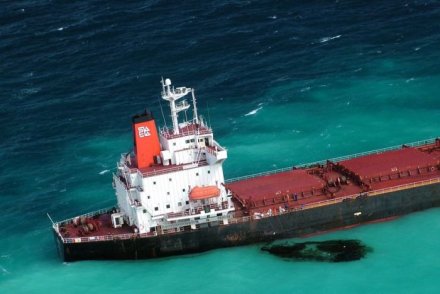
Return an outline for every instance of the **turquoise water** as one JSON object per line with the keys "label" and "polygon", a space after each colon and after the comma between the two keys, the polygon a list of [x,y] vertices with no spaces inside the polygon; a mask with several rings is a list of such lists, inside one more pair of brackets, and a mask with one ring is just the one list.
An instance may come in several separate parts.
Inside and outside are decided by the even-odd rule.
{"label": "turquoise water", "polygon": [[177,84],[195,88],[200,109],[214,129],[217,140],[228,148],[229,156],[223,167],[227,178],[440,136],[440,4],[436,1],[336,2],[316,1],[291,4],[279,2],[186,2],[175,7],[171,2],[155,1],[104,4],[100,2],[69,3],[23,1],[3,3],[0,10],[0,210],[0,292],[5,293],[63,293],[93,292],[172,293],[177,292],[214,293],[265,292],[315,293],[439,293],[438,277],[440,270],[440,209],[435,209],[410,215],[391,222],[368,225],[313,237],[311,239],[357,238],[374,249],[364,260],[338,264],[286,261],[259,251],[259,245],[210,251],[202,254],[148,261],[119,261],[62,263],[57,256],[46,213],[58,220],[114,204],[111,173],[121,153],[131,149],[130,116],[148,106],[154,111],[159,124],[163,124],[159,106],[160,76],[169,77]]}

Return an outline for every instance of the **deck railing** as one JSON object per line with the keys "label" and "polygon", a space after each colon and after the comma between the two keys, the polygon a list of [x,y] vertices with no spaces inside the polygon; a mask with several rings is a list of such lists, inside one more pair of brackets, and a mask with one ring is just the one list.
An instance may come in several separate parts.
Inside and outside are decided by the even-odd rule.
{"label": "deck railing", "polygon": [[397,191],[406,189],[418,187],[436,183],[440,183],[440,177],[424,180],[412,183],[404,184],[397,186],[380,189],[354,194],[347,196],[336,198],[305,204],[303,206],[290,209],[286,212],[296,211],[306,209],[314,208],[327,205],[341,202],[347,199],[354,199],[358,197],[363,194],[369,197]]}
{"label": "deck railing", "polygon": [[168,213],[164,215],[167,220],[178,218],[180,217],[191,216],[197,215],[197,214],[205,209],[205,206],[207,206],[214,211],[219,212],[228,209],[228,201],[224,201],[220,204],[216,203],[212,203],[205,205],[200,205],[192,207],[186,211],[174,213]]}
{"label": "deck railing", "polygon": [[427,139],[415,142],[378,149],[370,151],[362,152],[350,155],[338,157],[326,160],[322,160],[309,163],[303,163],[298,165],[281,168],[274,170],[263,172],[242,176],[237,177],[226,180],[225,183],[229,183],[241,180],[244,180],[256,177],[270,175],[278,173],[292,170],[294,168],[302,168],[317,165],[324,165],[327,161],[338,162],[346,160],[364,156],[373,154],[377,154],[389,151],[401,149],[403,145],[411,147],[418,147],[424,145],[435,143],[436,138]]}
{"label": "deck railing", "polygon": [[402,190],[410,188],[414,188],[430,184],[439,183],[440,183],[440,176],[436,178],[430,179],[401,185],[397,186],[380,189],[374,190],[370,192],[369,193],[370,196],[373,196],[386,193]]}
{"label": "deck railing", "polygon": [[140,237],[142,238],[155,236],[158,235],[154,232],[150,233],[136,234],[131,233],[127,234],[107,235],[99,236],[82,237],[74,238],[63,238],[63,242],[66,243],[80,243],[87,242],[104,241],[119,240],[123,240],[135,238]]}
{"label": "deck railing", "polygon": [[[311,203],[288,209],[281,214],[293,213],[299,211],[339,203],[348,199],[354,199],[362,195],[368,197],[372,197],[401,190],[423,186],[438,183],[440,183],[440,177],[435,178],[401,185],[387,188],[379,189],[367,192],[354,194],[348,196],[325,200],[317,202]],[[144,238],[175,233],[177,233],[181,230],[177,230],[170,232],[168,227],[166,232],[162,231],[139,234],[135,233],[84,237],[72,238],[65,238],[57,231],[61,239],[65,243],[93,242],[97,241],[120,240],[136,238]],[[261,215],[257,217],[253,216],[233,217],[228,219],[228,224],[246,223],[252,220],[256,220],[270,216]],[[103,209],[82,215],[78,217],[92,217],[96,215],[110,211],[113,208],[106,208],[108,209]],[[54,224],[54,228],[57,228],[57,225],[74,220],[71,218]],[[219,226],[226,225],[219,222]],[[275,213],[271,215],[279,215],[280,213]],[[215,221],[218,219],[212,219]]]}
{"label": "deck railing", "polygon": [[196,135],[200,135],[211,134],[213,130],[205,128],[201,128],[198,130],[194,130],[182,131],[181,130],[179,134],[175,134],[168,130],[169,131],[161,130],[160,132],[161,136],[165,137],[167,139],[173,139],[188,136]]}
{"label": "deck railing", "polygon": [[151,171],[141,172],[143,176],[150,176],[164,174],[177,171],[183,170],[189,168],[193,168],[208,165],[207,161],[203,160],[202,160],[197,163],[194,163],[194,166],[190,166],[192,165],[190,164],[175,166],[171,166],[166,168],[154,169]]}
{"label": "deck railing", "polygon": [[77,216],[60,221],[56,222],[58,224],[62,224],[69,223],[73,221],[73,219],[78,218],[84,217],[87,218],[91,218],[97,215],[103,214],[111,211],[116,207],[112,206],[110,207],[109,207],[101,209],[91,212],[83,214],[79,216]]}

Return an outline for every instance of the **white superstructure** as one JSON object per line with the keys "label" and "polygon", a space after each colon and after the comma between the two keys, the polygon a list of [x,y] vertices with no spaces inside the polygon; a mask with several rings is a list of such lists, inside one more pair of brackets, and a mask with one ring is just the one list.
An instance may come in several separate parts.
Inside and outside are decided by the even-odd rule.
{"label": "white superstructure", "polygon": [[[158,230],[188,230],[210,225],[215,225],[220,222],[227,223],[230,212],[234,210],[234,206],[223,185],[224,181],[222,163],[227,157],[227,151],[214,140],[212,131],[197,114],[196,102],[193,89],[184,87],[173,88],[170,80],[166,79],[162,84],[162,99],[169,101],[173,128],[169,130],[164,126],[158,133],[157,143],[154,138],[156,132],[154,121],[151,114],[147,113],[139,120],[133,119],[133,131],[135,143],[135,154],[123,154],[117,166],[117,171],[114,177],[114,185],[116,192],[119,212],[112,215],[113,226],[118,226],[122,222],[136,226],[140,233],[152,233]],[[190,93],[193,108],[192,119],[179,121],[179,113],[188,110],[191,106],[184,98]],[[149,148],[153,148],[157,144],[157,152],[149,153]],[[146,161],[149,166],[142,166]],[[141,159],[144,155],[148,159]]]}

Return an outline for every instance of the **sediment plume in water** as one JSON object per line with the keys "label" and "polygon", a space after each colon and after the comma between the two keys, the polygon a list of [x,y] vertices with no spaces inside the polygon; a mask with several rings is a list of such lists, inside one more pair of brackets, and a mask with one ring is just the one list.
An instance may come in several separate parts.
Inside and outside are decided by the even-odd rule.
{"label": "sediment plume in water", "polygon": [[290,259],[300,261],[310,261],[333,262],[345,262],[359,260],[365,256],[371,249],[358,240],[330,240],[328,241],[314,241],[297,243],[299,242],[270,243],[261,248],[261,250],[266,251],[272,254],[286,259]]}

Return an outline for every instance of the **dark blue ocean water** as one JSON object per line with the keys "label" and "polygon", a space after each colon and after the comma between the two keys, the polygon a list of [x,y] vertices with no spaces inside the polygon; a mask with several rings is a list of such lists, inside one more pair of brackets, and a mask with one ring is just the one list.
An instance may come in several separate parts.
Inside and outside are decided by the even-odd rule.
{"label": "dark blue ocean water", "polygon": [[213,251],[197,255],[150,261],[62,263],[57,257],[46,213],[58,220],[111,205],[115,202],[111,185],[111,173],[121,153],[131,149],[130,116],[146,107],[153,109],[161,125],[159,97],[161,76],[172,78],[175,84],[195,88],[200,109],[214,129],[217,140],[228,148],[229,158],[224,165],[226,178],[440,136],[440,3],[435,1],[252,1],[114,1],[2,1],[0,8],[0,293],[67,293],[90,292],[143,293],[148,292],[167,293],[184,292],[207,293],[272,292],[303,293],[438,293],[440,266],[440,209],[414,214],[389,223],[371,225],[319,236],[312,239],[358,238],[374,249],[364,260],[341,264],[284,261],[259,251],[259,245]]}

